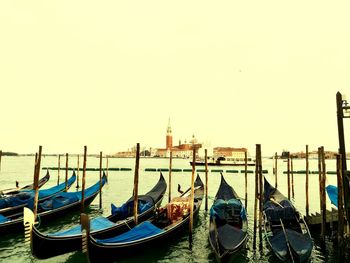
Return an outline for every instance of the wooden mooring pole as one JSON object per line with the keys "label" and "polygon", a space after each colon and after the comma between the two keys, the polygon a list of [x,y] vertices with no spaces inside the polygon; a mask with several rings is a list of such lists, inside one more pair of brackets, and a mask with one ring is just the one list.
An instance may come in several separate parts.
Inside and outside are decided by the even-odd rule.
{"label": "wooden mooring pole", "polygon": [[41,158],[42,150],[42,146],[39,146],[39,150],[38,155],[36,159],[35,165],[34,182],[34,189],[35,191],[33,208],[34,218],[34,222],[35,222],[37,215],[37,211],[39,192],[39,184],[38,186],[40,172]]}
{"label": "wooden mooring pole", "polygon": [[58,172],[57,185],[59,185],[60,181],[60,159],[61,155],[59,153],[58,158]]}
{"label": "wooden mooring pole", "polygon": [[107,155],[106,158],[106,176],[108,180],[108,176],[109,164],[109,159]]}
{"label": "wooden mooring pole", "polygon": [[322,145],[321,149],[322,157],[322,201],[321,199],[322,208],[321,213],[322,211],[322,218],[323,232],[323,236],[325,236],[326,228],[327,206],[326,208],[326,168],[325,157],[324,148]]}
{"label": "wooden mooring pole", "polygon": [[248,188],[247,183],[247,150],[245,150],[245,209],[247,209],[248,200],[247,193],[247,186]]}
{"label": "wooden mooring pole", "polygon": [[38,158],[38,154],[36,151],[35,158],[35,162],[33,176],[33,188],[34,186],[34,179],[36,171],[36,166]]}
{"label": "wooden mooring pole", "polygon": [[277,188],[278,182],[278,174],[277,176],[278,172],[278,168],[277,170],[278,166],[277,168],[278,164],[278,159],[277,152],[275,152],[275,159],[274,157],[275,161],[274,159],[275,165],[274,169],[275,179],[275,188]]}
{"label": "wooden mooring pole", "polygon": [[65,176],[65,192],[69,191],[68,190],[68,153],[66,153],[66,161]]}
{"label": "wooden mooring pole", "polygon": [[290,154],[288,151],[287,164],[287,178],[288,194],[288,198],[290,201],[291,197],[290,184]]}
{"label": "wooden mooring pole", "polygon": [[291,180],[292,184],[291,182],[292,188],[292,197],[294,200],[294,172],[293,163],[293,159],[291,156]]}
{"label": "wooden mooring pole", "polygon": [[78,190],[80,186],[79,185],[79,178],[80,164],[80,157],[78,153],[77,155],[77,183],[76,187]]}
{"label": "wooden mooring pole", "polygon": [[257,150],[258,156],[257,154],[258,166],[259,185],[258,190],[259,188],[259,247],[261,251],[262,249],[262,210],[263,204],[262,206],[263,196],[263,192],[262,173],[262,161],[261,150],[261,146],[259,143],[257,146]]}
{"label": "wooden mooring pole", "polygon": [[306,182],[305,186],[306,196],[306,215],[308,218],[309,214],[309,158],[309,154],[308,145],[306,145],[306,157],[305,155],[306,163]]}
{"label": "wooden mooring pole", "polygon": [[320,204],[321,224],[321,241],[323,242],[325,241],[325,237],[326,217],[326,213],[325,194],[325,185],[324,166],[324,154],[323,147],[319,147],[318,150],[318,159],[319,179],[319,190],[320,196],[319,194],[320,200]]}
{"label": "wooden mooring pole", "polygon": [[343,118],[349,118],[349,116],[344,116],[344,110],[346,106],[347,111],[349,108],[347,100],[343,100],[343,95],[339,92],[336,93],[337,116],[338,131],[339,149],[339,154],[341,154],[342,162],[343,189],[343,191],[344,211],[347,219],[348,224],[350,220],[350,187],[348,187],[350,178],[347,172],[346,152],[345,143],[344,129]]}
{"label": "wooden mooring pole", "polygon": [[99,188],[99,209],[102,209],[102,151],[100,151],[100,161],[99,165],[100,163],[99,170],[99,177],[100,181]]}
{"label": "wooden mooring pole", "polygon": [[337,154],[337,177],[338,197],[338,248],[342,249],[344,242],[344,217],[343,198],[343,187],[342,162],[342,158],[340,154]]}
{"label": "wooden mooring pole", "polygon": [[134,183],[134,206],[133,208],[135,225],[139,224],[138,223],[138,190],[139,172],[139,168],[140,150],[140,145],[141,144],[137,143],[136,150],[136,160],[135,164]]}
{"label": "wooden mooring pole", "polygon": [[190,248],[192,247],[192,243],[193,237],[192,239],[193,231],[193,219],[194,201],[194,185],[195,169],[196,151],[196,149],[194,145],[193,147],[193,155],[192,166],[191,185],[191,191],[190,210],[190,215],[189,234],[189,238]]}
{"label": "wooden mooring pole", "polygon": [[206,180],[205,185],[205,211],[208,211],[208,170],[207,153],[207,149],[205,149],[205,182]]}
{"label": "wooden mooring pole", "polygon": [[253,237],[253,248],[255,251],[256,247],[256,237],[257,223],[257,219],[258,197],[259,189],[258,191],[259,185],[259,175],[258,168],[259,170],[258,157],[258,147],[256,144],[256,153],[255,172],[255,188],[254,207],[254,218]]}
{"label": "wooden mooring pole", "polygon": [[172,173],[172,151],[170,151],[169,167],[169,187],[168,185],[169,190],[168,199],[168,203],[170,203],[171,199],[171,189],[172,183],[171,179]]}
{"label": "wooden mooring pole", "polygon": [[2,154],[2,150],[0,150],[0,172],[1,170],[1,166]]}
{"label": "wooden mooring pole", "polygon": [[82,193],[81,208],[81,212],[82,214],[84,210],[84,206],[85,190],[85,183],[86,171],[86,167],[87,151],[87,146],[84,146],[84,153],[83,166],[83,170],[82,185],[82,189],[81,193]]}

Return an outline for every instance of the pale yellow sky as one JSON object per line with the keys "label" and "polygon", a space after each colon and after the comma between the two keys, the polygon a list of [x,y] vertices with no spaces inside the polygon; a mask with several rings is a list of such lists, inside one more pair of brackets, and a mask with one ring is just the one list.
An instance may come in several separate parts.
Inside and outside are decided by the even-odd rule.
{"label": "pale yellow sky", "polygon": [[[90,153],[102,151],[110,153],[131,147],[140,141],[141,146],[164,147],[167,119],[170,117],[175,141],[189,139],[194,133],[199,140],[209,142],[213,146],[247,147],[254,153],[255,143],[261,143],[264,156],[287,149],[293,151],[304,150],[307,143],[313,150],[322,145],[331,151],[338,148],[335,95],[338,90],[350,96],[350,3],[346,1],[110,1],[0,1],[0,95],[1,109],[0,149],[5,151],[34,152],[41,143],[46,153],[63,152],[81,152],[86,144]],[[350,124],[345,120],[346,133],[350,134]]]}

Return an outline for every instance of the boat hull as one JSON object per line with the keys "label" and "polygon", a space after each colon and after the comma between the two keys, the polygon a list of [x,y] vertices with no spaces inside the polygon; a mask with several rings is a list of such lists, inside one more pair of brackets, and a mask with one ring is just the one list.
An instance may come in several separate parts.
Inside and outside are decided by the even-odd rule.
{"label": "boat hull", "polygon": [[[190,217],[188,213],[183,219],[164,228],[160,233],[140,239],[122,243],[99,243],[90,235],[87,236],[88,254],[90,262],[113,262],[151,248],[167,245],[169,240],[172,240],[176,238],[181,234],[188,231]],[[197,220],[204,193],[204,186],[198,175],[195,183],[194,202],[194,207],[193,216],[194,220]],[[157,217],[150,221],[156,223],[157,221]]]}
{"label": "boat hull", "polygon": [[[69,236],[55,236],[42,234],[34,225],[32,230],[31,249],[34,256],[40,259],[44,259],[78,250],[81,250],[82,244],[81,245],[82,235],[78,234]],[[103,239],[121,234],[129,230],[129,228],[135,226],[135,222],[133,217],[129,217],[118,224],[118,217],[112,215],[106,218],[110,221],[117,223],[115,226],[92,232],[90,233],[94,238]],[[155,203],[153,206],[142,213],[138,216],[138,221],[142,222],[151,218],[155,212],[155,208],[160,206],[166,190],[166,185],[163,175],[152,190],[144,196],[151,196]],[[158,194],[153,194],[155,190]]]}
{"label": "boat hull", "polygon": [[[231,211],[230,216],[223,216],[228,208],[226,205],[230,202],[236,203],[237,208],[241,207],[239,212],[245,211],[244,207],[237,194],[231,186],[227,184],[222,174],[221,175],[221,182],[210,213],[209,232],[209,242],[215,254],[216,260],[219,262],[233,262],[237,256],[246,246],[248,238],[248,224],[246,215],[242,217],[239,217],[239,221],[234,222],[234,218],[235,218]],[[230,207],[232,209],[232,203]],[[237,215],[236,212],[233,213]]]}
{"label": "boat hull", "polygon": [[[263,222],[263,226],[269,247],[275,256],[282,261],[292,260],[295,262],[309,262],[313,247],[313,242],[307,225],[293,206],[290,206],[289,200],[276,189],[269,184],[265,178],[264,185],[264,199]],[[274,208],[271,208],[271,199],[273,204],[279,205]]]}
{"label": "boat hull", "polygon": [[[89,256],[90,262],[114,262],[135,254],[135,252],[139,253],[153,247],[157,247],[168,244],[169,240],[173,240],[180,237],[184,233],[188,232],[189,226],[189,220],[185,220],[180,224],[164,234],[165,235],[156,236],[155,238],[147,240],[147,242],[137,242],[131,245],[121,246],[108,246],[100,245],[94,242],[93,245],[89,244],[88,249]],[[199,209],[196,209],[194,216],[194,220],[197,220],[199,212]]]}

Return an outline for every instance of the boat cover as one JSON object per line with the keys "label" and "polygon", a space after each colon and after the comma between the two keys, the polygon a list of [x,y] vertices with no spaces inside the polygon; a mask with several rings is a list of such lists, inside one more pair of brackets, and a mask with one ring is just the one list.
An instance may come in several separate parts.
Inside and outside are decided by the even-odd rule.
{"label": "boat cover", "polygon": [[151,236],[156,235],[164,231],[164,230],[161,229],[157,227],[148,221],[146,221],[129,230],[129,231],[115,237],[110,238],[106,239],[96,239],[96,242],[101,244],[108,243],[120,243],[129,242],[142,239]]}
{"label": "boat cover", "polygon": [[4,223],[10,221],[11,221],[11,220],[4,216],[0,214],[0,223]]}
{"label": "boat cover", "polygon": [[[104,229],[109,228],[115,225],[116,224],[112,222],[107,219],[108,218],[102,217],[98,217],[93,219],[90,221],[90,230],[91,232]],[[79,235],[82,233],[81,229],[81,225],[77,225],[69,229],[58,232],[47,234],[50,236],[63,236],[61,237],[68,236]]]}
{"label": "boat cover", "polygon": [[228,224],[223,225],[217,228],[217,235],[219,243],[224,249],[225,250],[233,250],[239,246],[239,245],[245,237],[247,233],[236,227],[234,227]]}
{"label": "boat cover", "polygon": [[225,221],[229,218],[231,218],[238,215],[244,220],[246,219],[246,212],[244,208],[244,207],[240,201],[236,199],[230,199],[226,201],[222,199],[217,199],[211,208],[210,213],[210,215],[221,220]]}
{"label": "boat cover", "polygon": [[[122,205],[123,206],[118,207],[113,204],[111,204],[111,211],[112,215],[117,215],[118,220],[121,220],[133,215],[134,201],[129,199],[127,202]],[[138,203],[138,213],[140,214],[154,206],[154,199],[150,197],[145,195],[143,196],[139,196]]]}
{"label": "boat cover", "polygon": [[338,207],[338,189],[337,187],[332,185],[328,185],[326,188],[327,193],[329,198],[331,202],[331,203],[337,207]]}
{"label": "boat cover", "polygon": [[39,204],[40,208],[44,210],[50,210],[58,208],[72,203],[76,202],[80,200],[76,193],[68,192],[70,193],[63,192],[59,194]]}
{"label": "boat cover", "polygon": [[33,194],[29,193],[20,193],[13,196],[10,196],[3,198],[0,199],[0,209],[3,209],[9,207],[13,207],[21,205],[24,205],[29,203],[32,198],[33,200]]}
{"label": "boat cover", "polygon": [[[21,205],[26,205],[30,208],[33,209],[33,205],[35,192],[34,190],[22,190],[21,193],[0,199],[0,209],[6,208],[9,207],[15,207]],[[56,186],[43,190],[39,190],[38,200],[43,199],[62,191],[65,189],[65,182]],[[69,186],[73,184],[76,179],[76,175],[74,174],[67,182]]]}
{"label": "boat cover", "polygon": [[291,220],[295,219],[295,209],[291,202],[288,200],[282,200],[279,204],[281,205],[279,205],[271,201],[267,201],[264,205],[264,210],[268,220],[271,221],[279,221],[280,219],[285,220]]}
{"label": "boat cover", "polygon": [[[42,199],[43,199],[56,193],[60,192],[64,190],[66,186],[66,184],[64,181],[63,183],[47,189],[39,190],[39,200]],[[76,178],[75,172],[67,181],[67,185],[70,186],[75,182]],[[36,190],[24,190],[21,192],[29,193],[33,195],[34,197],[35,191]]]}
{"label": "boat cover", "polygon": [[[82,192],[80,191],[76,191],[78,192],[63,192],[39,204],[40,208],[47,211],[48,210],[56,209],[57,208],[80,201],[81,201],[82,196]],[[101,182],[97,182],[97,183],[93,185],[86,189],[84,195],[85,199],[91,196],[97,192],[99,191],[100,183]],[[106,181],[106,176],[102,177],[102,186],[104,185]]]}

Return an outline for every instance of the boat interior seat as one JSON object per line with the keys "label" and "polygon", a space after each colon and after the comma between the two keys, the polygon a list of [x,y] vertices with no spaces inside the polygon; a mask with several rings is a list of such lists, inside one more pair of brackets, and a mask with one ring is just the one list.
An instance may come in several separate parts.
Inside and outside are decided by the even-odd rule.
{"label": "boat interior seat", "polygon": [[173,198],[170,203],[167,204],[167,214],[168,218],[171,222],[175,222],[187,215],[190,211],[190,198],[188,197],[175,197],[177,198]]}
{"label": "boat interior seat", "polygon": [[241,228],[242,226],[242,219],[240,213],[240,209],[237,209],[233,207],[226,207],[222,209],[221,209],[220,213],[217,213],[217,215],[215,217],[216,224],[219,226],[227,224]]}

